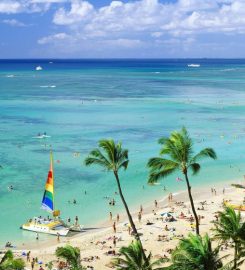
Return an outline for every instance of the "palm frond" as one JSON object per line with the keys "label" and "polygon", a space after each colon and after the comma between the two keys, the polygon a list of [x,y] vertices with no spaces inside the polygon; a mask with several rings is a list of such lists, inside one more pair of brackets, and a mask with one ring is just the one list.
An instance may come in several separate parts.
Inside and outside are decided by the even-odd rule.
{"label": "palm frond", "polygon": [[136,240],[127,247],[122,247],[119,251],[121,255],[121,257],[112,260],[113,265],[115,266],[117,270],[159,270],[164,268],[155,268],[155,266],[159,266],[162,262],[161,258],[160,260],[152,261],[152,257],[151,252],[147,257],[147,262],[144,260],[142,250],[140,245],[138,241]]}
{"label": "palm frond", "polygon": [[177,166],[176,168],[168,169],[164,169],[157,171],[151,171],[149,175],[148,182],[148,184],[153,184],[157,182],[162,178],[165,178],[173,173],[177,170]]}
{"label": "palm frond", "polygon": [[147,166],[152,170],[155,171],[155,170],[159,170],[164,168],[167,169],[176,168],[180,165],[177,162],[170,160],[159,157],[154,157],[156,158],[151,158],[148,162]]}
{"label": "palm frond", "polygon": [[222,265],[221,257],[219,259],[218,249],[212,249],[212,245],[211,240],[208,235],[202,237],[198,235],[194,235],[190,234],[188,237],[180,240],[179,244],[172,254],[171,259],[172,264],[170,266],[170,270],[175,270],[179,269],[180,270],[184,269],[188,270],[205,269],[213,269],[211,270],[221,269]]}
{"label": "palm frond", "polygon": [[106,169],[106,170],[117,171],[122,168],[127,169],[128,163],[129,163],[128,156],[128,151],[127,149],[123,149],[122,146],[121,142],[115,143],[114,140],[110,139],[103,139],[98,142],[99,148],[97,148],[91,151],[88,156],[85,160],[85,165],[87,166],[94,165],[98,165]]}
{"label": "palm frond", "polygon": [[208,158],[207,157],[214,159],[214,160],[217,159],[217,156],[215,152],[212,148],[206,148],[202,150],[199,153],[194,156],[191,162],[196,162],[204,158]]}
{"label": "palm frond", "polygon": [[85,159],[85,164],[86,166],[97,165],[102,167],[106,169],[106,170],[110,170],[112,169],[112,165],[107,163],[102,160],[98,158],[90,157],[90,156]]}
{"label": "palm frond", "polygon": [[245,186],[240,184],[232,184],[230,185],[236,188],[245,189]]}
{"label": "palm frond", "polygon": [[193,163],[189,165],[189,167],[192,171],[193,175],[195,175],[200,171],[201,167],[199,163]]}

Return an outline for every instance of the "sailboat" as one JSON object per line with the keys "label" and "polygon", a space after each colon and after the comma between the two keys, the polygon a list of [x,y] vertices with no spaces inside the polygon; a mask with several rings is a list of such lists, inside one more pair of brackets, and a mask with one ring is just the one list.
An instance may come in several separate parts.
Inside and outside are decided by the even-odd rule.
{"label": "sailboat", "polygon": [[43,197],[42,201],[42,205],[41,208],[46,211],[52,214],[52,218],[49,217],[45,218],[41,216],[32,218],[26,223],[20,227],[24,230],[33,231],[39,233],[43,233],[62,236],[66,236],[70,230],[64,223],[60,218],[60,212],[59,210],[55,210],[54,197],[54,185],[53,162],[53,156],[51,151],[50,154],[50,168],[48,174]]}

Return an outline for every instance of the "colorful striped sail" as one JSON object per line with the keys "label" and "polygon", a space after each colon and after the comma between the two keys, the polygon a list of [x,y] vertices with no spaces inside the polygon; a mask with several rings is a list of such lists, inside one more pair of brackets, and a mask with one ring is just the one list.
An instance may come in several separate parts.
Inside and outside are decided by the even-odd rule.
{"label": "colorful striped sail", "polygon": [[45,190],[42,201],[42,209],[47,210],[45,211],[53,212],[54,210],[54,183],[53,166],[53,162],[52,151],[50,154],[50,169],[48,173],[47,182],[46,180]]}

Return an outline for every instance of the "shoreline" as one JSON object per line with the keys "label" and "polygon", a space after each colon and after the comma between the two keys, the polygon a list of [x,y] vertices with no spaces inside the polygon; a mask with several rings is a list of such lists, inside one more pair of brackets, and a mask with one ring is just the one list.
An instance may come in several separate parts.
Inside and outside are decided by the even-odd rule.
{"label": "shoreline", "polygon": [[[85,228],[85,232],[79,233],[74,233],[70,236],[65,237],[61,237],[60,243],[68,243],[77,239],[78,238],[82,238],[86,236],[99,234],[107,231],[111,229],[112,223],[117,218],[113,217],[112,221],[109,220],[109,211],[108,214],[108,219],[105,218],[104,220],[97,223],[92,227],[92,226]],[[242,180],[235,179],[233,180],[228,180],[222,183],[219,182],[215,185],[210,186],[210,183],[204,184],[200,187],[196,188],[195,186],[192,190],[192,193],[195,204],[196,203],[203,199],[207,198],[208,193],[210,193],[211,186],[216,188],[217,192],[217,196],[221,194],[222,189],[225,187],[226,191],[234,189],[230,184],[235,183],[242,182]],[[57,240],[54,235],[53,239],[49,239],[41,241],[35,241],[33,240],[18,244],[17,243],[16,247],[12,250],[16,252],[24,250],[31,250],[33,251],[49,247],[57,246]],[[178,201],[182,201],[188,204],[189,202],[189,198],[186,190],[180,190],[173,193],[174,199]],[[159,208],[163,209],[168,207],[168,196],[167,194],[159,198],[155,198],[158,203],[158,210]],[[150,202],[150,198],[147,203],[143,206],[144,212],[144,216],[151,214],[154,207],[154,201]],[[128,223],[128,219],[125,213],[125,209],[121,209],[119,213],[120,217],[120,221],[117,226],[121,226],[123,224]],[[134,220],[138,220],[137,219],[138,210],[134,204],[131,208],[129,204],[129,206],[132,216]],[[167,193],[172,192],[167,190]],[[5,248],[0,250],[6,250]]]}

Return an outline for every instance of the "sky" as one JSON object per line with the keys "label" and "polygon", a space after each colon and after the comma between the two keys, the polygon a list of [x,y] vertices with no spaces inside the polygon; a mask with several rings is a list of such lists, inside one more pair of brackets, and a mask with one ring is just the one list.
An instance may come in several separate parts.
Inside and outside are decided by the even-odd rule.
{"label": "sky", "polygon": [[0,0],[0,58],[204,58],[245,58],[245,0],[124,0],[118,1],[102,0]]}

